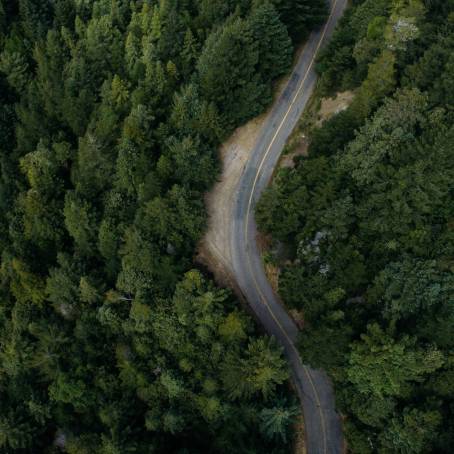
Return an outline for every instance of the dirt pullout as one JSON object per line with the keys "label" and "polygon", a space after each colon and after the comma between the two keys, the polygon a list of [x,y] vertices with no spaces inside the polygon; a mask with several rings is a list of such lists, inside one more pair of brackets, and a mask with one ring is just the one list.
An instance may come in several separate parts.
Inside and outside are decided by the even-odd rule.
{"label": "dirt pullout", "polygon": [[324,98],[321,100],[321,104],[319,112],[318,119],[316,126],[321,126],[323,122],[327,120],[333,116],[347,109],[350,105],[354,97],[354,93],[351,91],[346,91],[344,92],[337,93],[336,97],[332,98]]}
{"label": "dirt pullout", "polygon": [[263,114],[236,130],[229,140],[222,145],[219,152],[222,165],[222,173],[219,180],[212,189],[205,197],[205,201],[209,218],[207,231],[198,248],[197,260],[211,270],[220,285],[232,285],[230,275],[232,271],[231,265],[230,240],[230,228],[235,194],[239,180],[255,144],[267,115]]}

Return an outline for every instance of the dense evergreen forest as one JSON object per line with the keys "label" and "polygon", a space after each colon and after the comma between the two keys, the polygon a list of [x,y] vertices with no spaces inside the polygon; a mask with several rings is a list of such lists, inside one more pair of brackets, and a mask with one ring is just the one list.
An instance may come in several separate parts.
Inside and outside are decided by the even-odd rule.
{"label": "dense evergreen forest", "polygon": [[327,10],[322,0],[0,0],[0,452],[121,453],[223,453],[288,452],[292,419],[299,409],[287,388],[288,369],[279,348],[269,338],[259,335],[252,321],[226,291],[218,289],[193,264],[194,249],[205,228],[203,194],[215,180],[218,172],[217,148],[235,127],[261,112],[272,99],[272,82],[289,69],[294,45],[325,20]]}
{"label": "dense evergreen forest", "polygon": [[292,255],[284,264],[279,283],[281,295],[288,306],[303,311],[305,325],[301,335],[300,350],[305,362],[327,370],[335,382],[338,407],[345,417],[345,430],[349,449],[354,453],[452,453],[454,445],[454,0],[356,0],[344,17],[333,39],[318,60],[319,95],[328,96],[347,89],[354,90],[355,97],[350,107],[312,131],[308,158],[299,158],[295,169],[281,170],[258,207],[257,216],[261,228],[272,235],[274,240],[289,245]]}

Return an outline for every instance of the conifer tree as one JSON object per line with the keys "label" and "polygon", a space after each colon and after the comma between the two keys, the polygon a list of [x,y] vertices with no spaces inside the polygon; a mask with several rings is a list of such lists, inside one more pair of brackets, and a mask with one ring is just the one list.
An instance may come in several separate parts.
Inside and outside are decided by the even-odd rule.
{"label": "conifer tree", "polygon": [[277,12],[273,5],[267,1],[255,8],[249,20],[254,39],[258,44],[258,48],[259,52],[257,69],[264,80],[273,80],[286,72],[290,67],[292,55],[292,45],[287,30],[280,20]]}

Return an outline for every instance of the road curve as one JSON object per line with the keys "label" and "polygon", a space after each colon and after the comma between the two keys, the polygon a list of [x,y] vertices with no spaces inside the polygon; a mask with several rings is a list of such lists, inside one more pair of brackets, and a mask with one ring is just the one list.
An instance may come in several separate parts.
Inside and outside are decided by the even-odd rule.
{"label": "road curve", "polygon": [[347,5],[348,0],[330,0],[331,12],[328,20],[324,27],[312,33],[297,63],[286,87],[270,113],[253,150],[238,184],[234,206],[230,242],[232,262],[234,276],[249,305],[267,332],[278,340],[282,345],[292,370],[293,379],[302,404],[305,421],[307,449],[309,454],[338,454],[343,452],[343,440],[341,422],[336,412],[332,384],[324,372],[303,365],[295,345],[299,329],[280,304],[267,279],[256,241],[257,230],[254,218],[254,209],[263,191],[268,185],[288,137],[302,114],[316,83],[316,75],[314,69],[314,61],[318,52],[325,42],[330,38],[337,23]]}

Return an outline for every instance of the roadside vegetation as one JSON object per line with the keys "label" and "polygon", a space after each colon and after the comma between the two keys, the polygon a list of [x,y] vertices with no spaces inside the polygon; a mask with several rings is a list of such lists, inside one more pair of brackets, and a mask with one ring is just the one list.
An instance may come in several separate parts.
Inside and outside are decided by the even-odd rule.
{"label": "roadside vegetation", "polygon": [[355,97],[350,107],[312,131],[308,158],[300,157],[295,169],[281,169],[270,188],[264,195],[257,210],[257,219],[261,230],[291,247],[293,259],[282,266],[279,283],[280,294],[290,308],[301,310],[304,315],[304,326],[299,345],[303,361],[313,366],[326,369],[335,383],[338,407],[345,417],[345,431],[349,449],[354,453],[451,453],[454,442],[454,107],[454,2],[449,0],[364,0],[353,2],[331,42],[318,60],[319,81],[318,92],[325,96],[354,89]]}
{"label": "roadside vegetation", "polygon": [[324,0],[95,0],[0,0],[0,451],[44,453],[218,453],[289,452],[292,422],[299,409],[287,389],[288,370],[280,350],[270,339],[258,333],[252,321],[228,292],[216,288],[209,278],[193,268],[194,249],[206,226],[203,196],[218,176],[217,148],[233,129],[264,110],[272,98],[272,82],[290,69],[294,43],[299,42],[327,17]]}

